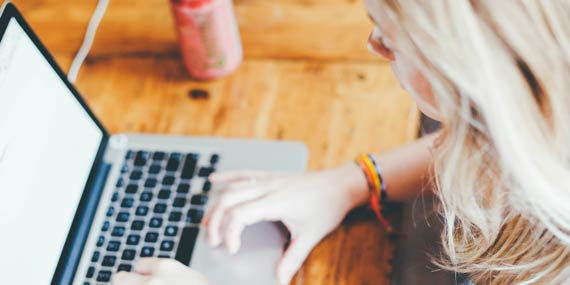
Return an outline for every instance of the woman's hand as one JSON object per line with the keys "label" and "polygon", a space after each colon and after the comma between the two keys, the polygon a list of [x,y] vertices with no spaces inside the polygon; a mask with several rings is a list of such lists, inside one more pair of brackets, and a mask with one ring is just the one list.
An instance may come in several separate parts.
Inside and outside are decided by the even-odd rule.
{"label": "woman's hand", "polygon": [[223,242],[230,253],[236,253],[240,246],[240,235],[246,226],[262,221],[281,221],[291,233],[291,242],[278,265],[277,272],[279,281],[283,284],[287,284],[316,244],[339,225],[349,210],[366,200],[367,194],[366,180],[358,167],[352,163],[343,167],[326,171],[303,174],[284,174],[261,172],[222,172],[211,175],[210,180],[215,184],[225,184],[226,188],[221,193],[216,203],[207,214],[204,223],[207,227],[209,243],[215,247]]}
{"label": "woman's hand", "polygon": [[112,284],[115,285],[210,285],[206,278],[199,273],[195,271],[175,260],[163,258],[141,258],[134,266],[134,273],[123,272],[119,272],[113,276]]}

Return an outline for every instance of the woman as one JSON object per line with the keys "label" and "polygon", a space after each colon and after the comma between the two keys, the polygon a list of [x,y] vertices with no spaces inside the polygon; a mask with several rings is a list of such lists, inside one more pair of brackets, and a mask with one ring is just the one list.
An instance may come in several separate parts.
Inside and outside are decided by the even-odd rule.
{"label": "woman", "polygon": [[[375,177],[383,179],[382,188],[387,190],[387,200],[400,201],[411,199],[432,182],[441,203],[441,212],[446,225],[442,238],[445,257],[436,261],[445,268],[470,274],[474,283],[491,284],[570,283],[570,2],[562,0],[541,1],[453,0],[430,1],[408,0],[366,0],[368,11],[376,26],[369,39],[370,49],[391,61],[394,72],[425,114],[443,123],[440,133],[394,151],[371,157],[381,172]],[[211,177],[212,182],[228,184],[220,201],[207,215],[208,236],[212,246],[225,245],[230,252],[236,252],[240,245],[239,235],[245,226],[263,220],[280,220],[287,226],[292,235],[292,242],[280,261],[277,272],[280,282],[287,284],[313,247],[339,224],[349,210],[368,201],[370,171],[351,162],[339,168],[301,175],[285,175],[269,173],[221,173]],[[119,273],[115,278],[115,284],[209,284],[201,275],[173,261],[144,258],[135,267],[136,273]]]}

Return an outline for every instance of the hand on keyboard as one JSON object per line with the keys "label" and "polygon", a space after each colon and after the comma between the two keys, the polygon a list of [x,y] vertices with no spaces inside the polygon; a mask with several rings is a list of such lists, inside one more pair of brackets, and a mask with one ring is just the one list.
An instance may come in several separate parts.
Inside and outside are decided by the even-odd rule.
{"label": "hand on keyboard", "polygon": [[181,285],[186,285],[190,284],[195,285],[211,285],[204,276],[175,260],[163,258],[141,258],[134,266],[134,272],[119,272],[114,275],[112,281],[112,285],[133,285],[148,284]]}
{"label": "hand on keyboard", "polygon": [[209,243],[214,247],[224,243],[230,253],[236,253],[240,246],[240,235],[245,227],[261,221],[281,221],[291,233],[291,243],[281,259],[277,271],[278,278],[282,284],[288,284],[314,246],[323,238],[339,225],[348,211],[364,201],[367,196],[365,180],[357,166],[352,164],[344,167],[326,171],[303,174],[284,174],[261,172],[222,172],[211,175],[210,180],[215,184],[224,184],[225,188],[216,203],[206,215],[203,223],[207,226]]}

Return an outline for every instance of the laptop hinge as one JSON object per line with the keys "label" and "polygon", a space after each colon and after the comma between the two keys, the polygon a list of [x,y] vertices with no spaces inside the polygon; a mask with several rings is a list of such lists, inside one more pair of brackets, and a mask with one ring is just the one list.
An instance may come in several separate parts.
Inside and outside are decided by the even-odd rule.
{"label": "laptop hinge", "polygon": [[72,284],[88,235],[99,203],[100,198],[112,165],[107,163],[101,158],[90,190],[85,198],[83,205],[78,210],[78,217],[75,219],[80,222],[75,227],[73,234],[71,236],[71,243],[69,246],[66,259],[61,261],[65,264],[58,264],[58,269],[55,274],[52,284]]}

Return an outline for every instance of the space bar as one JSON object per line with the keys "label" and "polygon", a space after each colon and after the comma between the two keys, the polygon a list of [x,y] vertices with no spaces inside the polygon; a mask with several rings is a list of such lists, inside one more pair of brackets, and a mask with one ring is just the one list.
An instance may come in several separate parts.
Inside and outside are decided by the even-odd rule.
{"label": "space bar", "polygon": [[179,245],[175,257],[175,259],[186,265],[190,264],[192,254],[196,241],[199,229],[198,227],[185,227],[182,232],[179,242]]}

